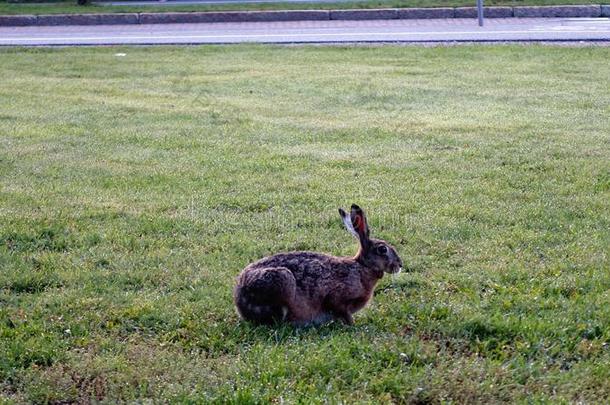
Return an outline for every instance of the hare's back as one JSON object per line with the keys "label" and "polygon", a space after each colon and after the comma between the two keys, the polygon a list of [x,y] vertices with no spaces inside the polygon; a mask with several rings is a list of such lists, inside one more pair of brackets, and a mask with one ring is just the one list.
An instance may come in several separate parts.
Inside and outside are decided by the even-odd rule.
{"label": "hare's back", "polygon": [[337,258],[320,253],[312,252],[302,252],[298,251],[294,252],[280,253],[272,256],[266,257],[249,265],[248,268],[260,268],[281,267],[289,269],[294,275],[297,280],[306,277],[324,278],[336,272],[338,265]]}

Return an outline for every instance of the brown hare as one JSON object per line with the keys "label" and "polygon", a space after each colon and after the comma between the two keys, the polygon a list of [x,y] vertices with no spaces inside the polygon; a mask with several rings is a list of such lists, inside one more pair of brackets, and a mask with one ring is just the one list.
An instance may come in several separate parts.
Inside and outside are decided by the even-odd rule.
{"label": "brown hare", "polygon": [[296,252],[282,253],[267,257],[248,265],[237,278],[237,284],[234,290],[234,299],[238,312],[243,319],[262,324],[272,324],[276,322],[286,322],[299,326],[324,323],[334,319],[339,319],[349,325],[353,324],[353,314],[365,306],[372,296],[375,285],[382,278],[384,273],[398,273],[402,267],[402,262],[395,249],[385,241],[370,238],[365,212],[356,205],[352,205],[350,216],[341,208],[339,212],[346,227],[360,241],[360,247],[355,257],[338,257],[312,252]]}

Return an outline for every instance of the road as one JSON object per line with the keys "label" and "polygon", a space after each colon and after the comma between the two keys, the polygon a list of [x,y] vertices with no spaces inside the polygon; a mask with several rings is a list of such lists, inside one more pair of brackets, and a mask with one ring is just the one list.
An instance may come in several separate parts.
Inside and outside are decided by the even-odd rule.
{"label": "road", "polygon": [[36,46],[43,45],[104,45],[127,44],[206,44],[251,42],[262,43],[329,43],[352,42],[435,42],[458,41],[610,41],[610,18],[584,19],[563,19],[509,18],[505,19],[486,19],[485,27],[478,27],[476,19],[410,20],[269,22],[189,24],[123,25],[36,27],[0,27],[0,45]]}

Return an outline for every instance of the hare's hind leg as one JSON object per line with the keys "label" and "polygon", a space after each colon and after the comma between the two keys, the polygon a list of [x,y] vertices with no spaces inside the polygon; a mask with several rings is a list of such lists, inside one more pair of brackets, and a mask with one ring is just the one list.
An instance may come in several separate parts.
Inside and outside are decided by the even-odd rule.
{"label": "hare's hind leg", "polygon": [[279,267],[272,268],[248,269],[241,274],[234,292],[235,303],[242,318],[258,323],[267,324],[287,320],[291,311],[296,291],[296,281],[293,275],[287,268]]}

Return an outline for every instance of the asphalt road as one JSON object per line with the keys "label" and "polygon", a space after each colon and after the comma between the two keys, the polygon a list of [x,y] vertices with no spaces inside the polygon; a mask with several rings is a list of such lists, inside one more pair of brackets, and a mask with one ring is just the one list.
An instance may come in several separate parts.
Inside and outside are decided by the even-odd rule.
{"label": "asphalt road", "polygon": [[476,19],[408,20],[267,22],[188,24],[127,25],[20,27],[0,27],[0,45],[27,46],[52,45],[166,44],[202,44],[251,42],[262,43],[327,43],[350,42],[424,42],[477,41],[610,41],[610,18],[585,19],[563,19],[509,18],[505,19],[486,19],[485,27],[478,27]]}

